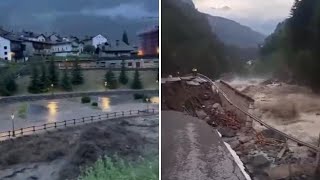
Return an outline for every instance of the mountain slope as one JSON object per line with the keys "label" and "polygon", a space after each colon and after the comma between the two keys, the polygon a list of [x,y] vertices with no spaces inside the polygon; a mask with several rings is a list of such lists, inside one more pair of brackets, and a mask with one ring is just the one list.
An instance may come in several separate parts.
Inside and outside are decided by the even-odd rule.
{"label": "mountain slope", "polygon": [[197,11],[192,4],[184,2],[180,0],[163,0],[162,5],[162,71],[164,75],[171,74],[178,72],[191,72],[191,68],[197,68],[200,72],[212,77],[216,77],[220,74],[226,71],[228,63],[225,58],[223,45],[212,32],[205,15]]}
{"label": "mountain slope", "polygon": [[224,18],[210,15],[206,14],[207,17],[213,32],[217,35],[219,39],[227,45],[233,45],[241,48],[256,47],[260,44],[262,44],[265,38],[266,37],[262,34],[257,32],[246,26],[240,24],[234,21]]}

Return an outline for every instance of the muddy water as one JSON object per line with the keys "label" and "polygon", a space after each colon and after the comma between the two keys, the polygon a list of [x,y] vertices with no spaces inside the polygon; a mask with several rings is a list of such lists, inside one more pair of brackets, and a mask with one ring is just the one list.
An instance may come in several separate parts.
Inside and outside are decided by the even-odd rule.
{"label": "muddy water", "polygon": [[14,113],[14,119],[15,129],[30,126],[37,125],[41,125],[45,123],[52,122],[62,121],[77,118],[83,117],[87,117],[93,115],[100,114],[106,112],[113,112],[134,110],[150,108],[158,109],[158,97],[152,97],[149,104],[144,103],[140,100],[134,100],[132,96],[125,96],[111,96],[91,97],[91,102],[97,102],[99,106],[95,107],[90,104],[92,103],[84,104],[81,103],[81,98],[58,99],[54,100],[43,100],[30,102],[16,103],[5,105],[1,107],[0,114],[0,131],[4,131],[11,130],[12,128],[11,114]]}
{"label": "muddy water", "polygon": [[[316,144],[320,131],[320,96],[312,93],[309,89],[304,87],[293,85],[283,84],[285,83],[277,84],[261,85],[264,79],[253,78],[249,79],[244,79],[238,78],[228,82],[234,87],[253,98],[255,101],[253,113],[264,121],[276,128],[301,140],[311,143]],[[255,123],[255,129],[262,129],[262,127]]]}

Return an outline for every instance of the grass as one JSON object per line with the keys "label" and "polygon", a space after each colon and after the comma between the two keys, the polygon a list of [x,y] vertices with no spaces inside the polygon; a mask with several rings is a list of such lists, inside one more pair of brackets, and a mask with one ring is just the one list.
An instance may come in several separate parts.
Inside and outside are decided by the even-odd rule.
{"label": "grass", "polygon": [[137,162],[133,164],[116,156],[112,157],[114,158],[107,157],[100,159],[91,167],[85,170],[83,175],[78,179],[83,180],[159,180],[159,165],[158,156],[154,159],[142,159]]}
{"label": "grass", "polygon": [[25,119],[27,117],[27,113],[28,105],[25,103],[21,104],[18,108],[18,116],[23,119]]}
{"label": "grass", "polygon": [[[75,86],[73,86],[73,92],[86,91],[102,91],[106,90],[104,84],[104,76],[106,72],[106,70],[84,70],[83,72],[84,80],[85,83],[81,85]],[[157,71],[140,71],[140,75],[143,85],[145,89],[154,89],[158,88],[158,84],[156,83]],[[17,79],[18,89],[16,95],[24,95],[29,94],[27,89],[30,81],[30,76],[23,76]],[[118,89],[130,89],[130,86],[133,79],[134,71],[128,71],[127,74],[129,78],[129,83],[126,85],[120,85]],[[120,72],[120,71],[114,71],[115,74],[118,79]],[[63,90],[59,89],[55,89],[54,92],[63,92]],[[61,71],[60,76],[62,73]]]}

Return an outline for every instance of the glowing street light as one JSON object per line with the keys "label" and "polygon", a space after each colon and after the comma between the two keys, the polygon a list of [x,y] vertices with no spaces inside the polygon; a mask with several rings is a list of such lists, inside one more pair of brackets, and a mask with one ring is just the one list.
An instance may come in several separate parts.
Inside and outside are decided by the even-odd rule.
{"label": "glowing street light", "polygon": [[194,76],[198,75],[197,74],[197,70],[198,69],[194,68],[192,70]]}
{"label": "glowing street light", "polygon": [[52,96],[54,93],[53,92],[54,84],[52,82],[51,87]]}
{"label": "glowing street light", "polygon": [[107,87],[108,84],[106,80],[104,83],[105,88],[106,87]]}
{"label": "glowing street light", "polygon": [[12,123],[12,134],[13,132],[12,136],[15,137],[15,132],[14,121],[14,117],[15,117],[13,113],[12,113],[11,117]]}

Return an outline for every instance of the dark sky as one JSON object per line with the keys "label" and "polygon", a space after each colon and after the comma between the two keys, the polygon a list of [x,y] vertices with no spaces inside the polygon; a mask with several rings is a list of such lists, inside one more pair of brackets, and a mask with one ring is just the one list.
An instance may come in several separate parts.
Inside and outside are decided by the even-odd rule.
{"label": "dark sky", "polygon": [[289,13],[294,1],[295,0],[193,0],[194,4],[200,11],[213,15],[225,17],[236,21],[244,25],[246,25],[258,31],[267,35],[273,32],[279,22],[281,22],[289,16]]}
{"label": "dark sky", "polygon": [[[109,39],[113,40],[121,38],[122,32],[126,29],[129,35],[129,39],[136,40],[136,33],[146,27],[158,24],[158,0],[0,0],[0,25],[6,29],[17,31],[24,29],[42,33],[49,32],[57,32],[66,35],[72,34],[81,36],[101,34],[106,35]],[[155,18],[147,18],[149,17],[157,17]]]}

